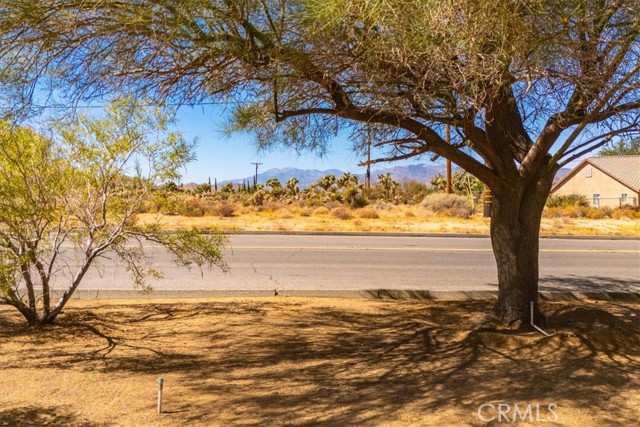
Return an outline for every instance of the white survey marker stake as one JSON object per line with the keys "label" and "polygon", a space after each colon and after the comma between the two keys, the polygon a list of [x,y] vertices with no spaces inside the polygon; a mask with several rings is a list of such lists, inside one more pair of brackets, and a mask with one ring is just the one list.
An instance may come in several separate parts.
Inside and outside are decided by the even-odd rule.
{"label": "white survey marker stake", "polygon": [[158,414],[162,413],[162,400],[163,388],[164,380],[161,376],[158,380],[158,391],[157,410]]}

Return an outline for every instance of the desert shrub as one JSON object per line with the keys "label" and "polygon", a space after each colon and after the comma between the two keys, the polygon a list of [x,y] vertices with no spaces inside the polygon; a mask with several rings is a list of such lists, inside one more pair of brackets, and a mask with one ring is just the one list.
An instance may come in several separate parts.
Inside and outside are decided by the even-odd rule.
{"label": "desert shrub", "polygon": [[342,220],[348,220],[354,217],[352,213],[349,209],[342,207],[338,207],[331,210],[331,215],[336,218]]}
{"label": "desert shrub", "polygon": [[402,182],[401,187],[402,194],[404,195],[404,200],[406,203],[415,204],[422,202],[427,195],[433,192],[427,185],[422,183],[415,180],[410,180]]}
{"label": "desert shrub", "polygon": [[610,216],[616,219],[627,219],[640,218],[640,209],[629,205],[625,205],[613,210]]}
{"label": "desert shrub", "polygon": [[384,202],[379,202],[375,204],[374,207],[377,211],[388,211],[392,209],[392,205]]}
{"label": "desert shrub", "polygon": [[141,209],[141,212],[146,213],[165,213],[171,210],[175,210],[175,202],[172,207],[170,202],[175,201],[175,199],[170,192],[160,190],[158,191],[153,191],[150,198],[145,201]]}
{"label": "desert shrub", "polygon": [[252,195],[249,200],[252,205],[257,206],[262,206],[265,200],[266,192],[263,190],[259,190],[252,194]]}
{"label": "desert shrub", "polygon": [[364,193],[364,188],[356,182],[352,182],[346,185],[342,191],[339,195],[339,199],[345,204],[350,206],[353,208],[362,208],[368,204],[368,200]]}
{"label": "desert shrub", "polygon": [[294,216],[292,212],[287,208],[283,207],[283,208],[278,209],[276,213],[276,216],[281,219],[292,219]]}
{"label": "desert shrub", "polygon": [[543,217],[550,218],[565,218],[569,216],[564,208],[552,207],[550,208],[546,208],[543,212]]}
{"label": "desert shrub", "polygon": [[614,210],[612,207],[608,206],[604,206],[599,209],[604,216],[609,218],[611,217]]}
{"label": "desert shrub", "polygon": [[204,215],[207,209],[206,204],[202,199],[195,197],[189,197],[183,201],[183,203],[177,205],[177,214],[192,217],[200,217]]}
{"label": "desert shrub", "polygon": [[590,205],[587,197],[580,194],[573,193],[566,195],[552,195],[547,199],[546,206],[550,208],[560,208],[572,206],[578,206],[587,207]]}
{"label": "desert shrub", "polygon": [[337,208],[342,207],[342,204],[338,201],[332,200],[324,203],[324,207],[331,211],[332,210]]}
{"label": "desert shrub", "polygon": [[612,218],[616,219],[640,217],[640,210],[632,208],[627,208],[623,207],[619,208],[614,208],[607,206],[599,208],[589,206],[585,206],[571,205],[573,206],[546,208],[542,216],[549,218],[578,218],[597,219]]}
{"label": "desert shrub", "polygon": [[283,208],[283,203],[276,201],[272,199],[268,199],[263,203],[262,210],[264,212],[272,212],[276,213],[277,212],[282,208]]}
{"label": "desert shrub", "polygon": [[313,215],[325,215],[329,213],[329,209],[328,209],[324,206],[320,206],[313,211]]}
{"label": "desert shrub", "polygon": [[375,219],[379,218],[379,214],[378,213],[375,209],[368,207],[366,208],[362,208],[357,211],[358,217],[365,219]]}
{"label": "desert shrub", "polygon": [[236,209],[236,208],[233,204],[224,202],[219,204],[215,207],[215,208],[213,212],[214,213],[222,217],[230,217],[234,216]]}
{"label": "desert shrub", "polygon": [[563,208],[562,208],[567,214],[567,216],[574,218],[584,218],[588,214],[590,207],[587,206],[571,205]]}
{"label": "desert shrub", "polygon": [[421,204],[422,207],[436,214],[463,218],[467,218],[471,216],[473,212],[471,205],[466,197],[464,196],[453,194],[436,193],[426,196]]}
{"label": "desert shrub", "polygon": [[300,216],[305,217],[310,217],[313,213],[313,209],[309,207],[302,207],[299,212]]}
{"label": "desert shrub", "polygon": [[585,212],[585,217],[589,219],[600,219],[605,218],[605,214],[604,213],[601,209],[596,209],[592,208]]}
{"label": "desert shrub", "polygon": [[196,194],[211,193],[212,189],[212,187],[210,183],[203,183],[201,184],[196,185],[196,186],[193,190],[194,194]]}

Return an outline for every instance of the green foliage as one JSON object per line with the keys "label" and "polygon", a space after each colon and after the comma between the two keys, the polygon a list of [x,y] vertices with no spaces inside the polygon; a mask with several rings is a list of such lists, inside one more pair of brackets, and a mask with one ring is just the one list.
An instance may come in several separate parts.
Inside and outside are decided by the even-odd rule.
{"label": "green foliage", "polygon": [[[482,193],[484,189],[484,186],[481,181],[476,178],[472,175],[462,170],[459,170],[452,175],[451,186],[452,191],[457,194],[468,195],[477,195]],[[431,179],[431,186],[439,192],[444,192],[446,189],[446,179],[442,174],[438,174]]]}
{"label": "green foliage", "polygon": [[251,194],[250,203],[255,206],[262,206],[264,203],[266,197],[266,193],[264,190],[260,189]]}
{"label": "green foliage", "polygon": [[299,194],[300,190],[298,185],[299,183],[299,179],[295,177],[292,177],[287,181],[286,186],[286,190],[288,195],[291,196],[295,196]]}
{"label": "green foliage", "polygon": [[162,185],[162,190],[166,192],[176,192],[180,191],[180,189],[176,183],[172,181],[169,181]]}
{"label": "green foliage", "polygon": [[[80,114],[77,120],[53,123],[54,139],[45,138],[29,128],[0,125],[0,301],[15,306],[30,324],[50,323],[54,321],[96,260],[108,254],[120,260],[131,274],[134,285],[147,288],[146,278],[160,277],[159,272],[146,262],[144,242],[151,241],[162,245],[171,252],[179,266],[218,267],[226,269],[220,251],[225,236],[219,235],[201,236],[194,232],[163,234],[158,226],[138,227],[135,216],[153,202],[154,189],[165,182],[179,179],[179,170],[193,159],[193,143],[187,143],[179,134],[168,132],[169,115],[160,110],[149,111],[137,102],[124,100],[113,103],[101,118]],[[50,286],[54,279],[58,288],[66,285],[63,296],[53,305],[51,299]],[[73,263],[60,255],[63,244],[72,246],[75,254]],[[68,270],[72,275],[59,275]]]}
{"label": "green foliage", "polygon": [[405,202],[413,204],[419,203],[429,194],[433,191],[426,184],[413,180],[412,180],[402,182],[401,186],[401,190],[404,196]]}
{"label": "green foliage", "polygon": [[232,182],[227,182],[220,190],[220,192],[230,194],[234,193],[235,191],[234,187]]}
{"label": "green foliage", "polygon": [[640,155],[640,138],[634,138],[636,139],[624,140],[619,140],[616,142],[610,144],[598,153],[602,156],[617,156],[636,155]]}
{"label": "green foliage", "polygon": [[282,186],[280,182],[277,178],[272,178],[268,180],[267,180],[265,184],[271,188],[270,194],[272,198],[277,199],[283,197],[286,193],[287,190],[283,187]]}
{"label": "green foliage", "polygon": [[353,175],[349,172],[344,172],[342,176],[337,179],[335,183],[338,187],[339,188],[345,188],[351,185],[358,185],[358,177],[355,175]]}
{"label": "green foliage", "polygon": [[196,194],[200,194],[211,193],[212,189],[212,185],[209,183],[203,183],[196,185],[196,186],[193,191]]}
{"label": "green foliage", "polygon": [[376,186],[381,188],[384,193],[384,201],[391,201],[392,197],[394,196],[395,192],[399,185],[399,183],[393,180],[390,173],[383,174],[379,174],[377,183],[376,181]]}
{"label": "green foliage", "polygon": [[546,206],[549,208],[561,208],[575,206],[579,206],[586,207],[591,206],[588,199],[585,195],[573,193],[568,195],[552,195],[547,199]]}
{"label": "green foliage", "polygon": [[329,191],[334,185],[336,182],[336,178],[333,174],[328,174],[319,179],[315,184],[316,187],[319,187],[325,191]]}

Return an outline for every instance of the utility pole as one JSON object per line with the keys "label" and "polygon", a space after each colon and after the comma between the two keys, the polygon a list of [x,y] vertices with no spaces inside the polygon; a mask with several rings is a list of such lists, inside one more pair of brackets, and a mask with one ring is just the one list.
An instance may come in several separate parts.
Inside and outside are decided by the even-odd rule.
{"label": "utility pole", "polygon": [[366,186],[367,190],[370,190],[371,186],[371,173],[370,169],[371,161],[371,137],[369,129],[367,127],[367,167],[365,179]]}
{"label": "utility pole", "polygon": [[259,165],[261,165],[264,163],[252,162],[250,163],[254,165],[255,165],[255,170],[254,183],[254,187],[258,188],[257,187],[258,181],[258,169]]}
{"label": "utility pole", "polygon": [[[446,191],[447,195],[452,193],[451,182],[452,184],[451,162],[449,159],[446,159]],[[447,145],[448,144],[450,144],[450,125],[446,123],[446,131],[445,136]]]}

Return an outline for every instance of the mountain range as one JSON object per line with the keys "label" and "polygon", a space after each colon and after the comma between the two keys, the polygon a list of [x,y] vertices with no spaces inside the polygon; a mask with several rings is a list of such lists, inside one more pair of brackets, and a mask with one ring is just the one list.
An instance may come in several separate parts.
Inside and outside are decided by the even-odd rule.
{"label": "mountain range", "polygon": [[[386,168],[372,169],[371,173],[372,181],[375,182],[380,174],[390,173],[394,180],[400,182],[412,180],[428,184],[436,174],[446,174],[446,166],[437,164],[425,164],[424,163]],[[299,180],[298,184],[300,188],[306,188],[326,175],[331,174],[339,178],[344,172],[337,169],[318,170],[316,169],[302,169],[290,167],[280,169],[276,168],[270,169],[258,174],[258,182],[263,184],[270,179],[276,178],[284,185],[290,178],[295,177]],[[234,185],[240,184],[244,181],[253,184],[253,176],[240,178],[218,182],[219,187],[231,181]],[[569,172],[570,168],[563,168],[557,173],[556,180],[560,178]],[[195,187],[196,183],[186,183],[182,188],[189,189]],[[356,174],[361,182],[364,182],[364,174]],[[454,165],[453,173],[460,169]]]}
{"label": "mountain range", "polygon": [[[270,179],[276,178],[284,185],[290,178],[295,177],[299,180],[298,184],[300,188],[306,188],[324,176],[331,174],[338,178],[344,173],[342,170],[334,169],[323,170],[311,169],[301,169],[290,167],[280,169],[276,168],[270,169],[258,174],[258,182],[263,184]],[[442,165],[418,164],[404,166],[397,166],[390,168],[372,169],[371,173],[372,181],[375,182],[380,174],[390,173],[393,179],[399,182],[411,180],[427,183],[437,174],[446,172],[446,166]],[[229,180],[235,184],[242,183],[243,179],[246,181],[253,182],[253,176],[249,177]],[[360,182],[364,182],[365,174],[353,174],[359,177]],[[218,183],[223,185],[228,181]]]}

